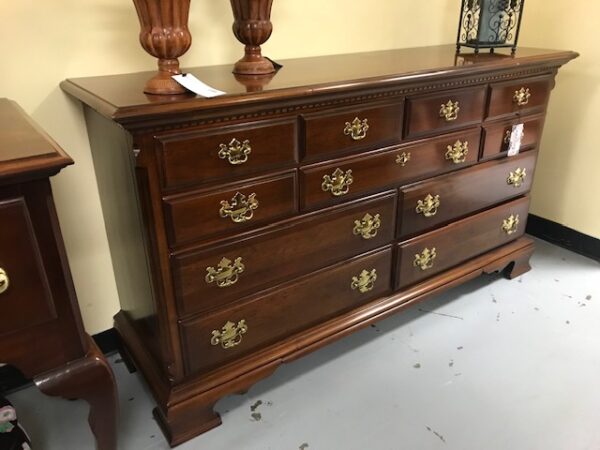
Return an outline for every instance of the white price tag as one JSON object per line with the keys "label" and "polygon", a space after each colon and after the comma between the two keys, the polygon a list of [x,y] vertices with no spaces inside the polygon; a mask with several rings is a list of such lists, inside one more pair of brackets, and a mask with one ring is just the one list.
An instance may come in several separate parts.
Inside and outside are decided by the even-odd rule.
{"label": "white price tag", "polygon": [[524,131],[524,124],[513,125],[509,144],[508,152],[508,156],[514,156],[519,154],[523,137]]}
{"label": "white price tag", "polygon": [[225,92],[216,89],[204,83],[197,78],[191,74],[182,74],[178,75],[173,75],[172,78],[176,80],[180,84],[187,89],[197,94],[204,97],[209,98],[220,96],[225,94]]}

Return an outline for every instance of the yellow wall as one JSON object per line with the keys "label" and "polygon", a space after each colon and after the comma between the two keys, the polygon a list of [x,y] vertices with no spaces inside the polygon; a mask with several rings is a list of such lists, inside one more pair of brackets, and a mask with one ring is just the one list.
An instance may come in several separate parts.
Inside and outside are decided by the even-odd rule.
{"label": "yellow wall", "polygon": [[[142,50],[137,41],[138,25],[132,2],[125,0],[20,0],[16,2],[0,1],[0,42],[4,43],[0,96],[17,100],[75,159],[76,165],[63,171],[53,182],[59,215],[86,328],[92,334],[112,327],[112,316],[118,309],[117,295],[87,138],[80,106],[61,92],[57,85],[63,78],[147,70],[155,68],[155,61]],[[584,208],[578,200],[579,192],[599,192],[600,180],[592,177],[600,161],[593,149],[592,116],[583,121],[582,112],[591,112],[592,100],[598,105],[598,91],[584,94],[584,86],[598,85],[600,55],[592,49],[592,39],[584,35],[585,17],[592,17],[591,8],[600,13],[599,6],[570,4],[565,10],[542,0],[528,0],[525,28],[532,28],[523,35],[523,43],[577,49],[587,54],[561,76],[548,119],[544,155],[536,183],[534,212],[600,238],[600,220],[590,208]],[[263,48],[273,59],[447,43],[454,40],[459,0],[433,0],[418,2],[379,0],[368,2],[336,0],[275,0],[272,17],[275,29],[271,39]],[[231,33],[232,17],[228,0],[192,0],[190,27],[194,41],[191,49],[181,60],[184,66],[232,63],[240,56],[241,48]],[[557,26],[558,19],[568,20],[568,27]],[[595,36],[590,20],[588,36]],[[574,98],[568,94],[573,88],[579,94]],[[586,186],[584,175],[595,183]],[[564,115],[568,125],[560,121]],[[569,174],[561,175],[566,167]]]}

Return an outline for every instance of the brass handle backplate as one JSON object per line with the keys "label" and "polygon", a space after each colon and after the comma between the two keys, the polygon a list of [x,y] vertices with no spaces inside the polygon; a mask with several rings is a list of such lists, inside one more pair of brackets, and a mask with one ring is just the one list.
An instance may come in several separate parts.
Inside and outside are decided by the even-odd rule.
{"label": "brass handle backplate", "polygon": [[10,282],[7,272],[2,268],[0,268],[0,294],[6,292],[9,287],[9,280]]}
{"label": "brass handle backplate", "polygon": [[507,219],[503,220],[502,227],[501,227],[504,232],[508,235],[511,235],[517,232],[520,219],[518,214],[511,214]]}
{"label": "brass handle backplate", "polygon": [[439,195],[431,196],[433,195],[429,194],[422,200],[418,200],[415,210],[417,213],[421,214],[425,217],[431,217],[436,215],[441,204],[440,197]]}
{"label": "brass handle backplate", "polygon": [[453,102],[452,100],[448,100],[448,103],[442,104],[439,112],[439,116],[445,119],[446,122],[450,122],[455,120],[458,118],[458,114],[460,110],[459,102],[457,101]]}
{"label": "brass handle backplate", "polygon": [[522,106],[527,105],[531,96],[530,89],[528,88],[523,87],[518,90],[514,92],[513,101],[515,103],[519,106]]}
{"label": "brass handle backplate", "polygon": [[361,140],[365,138],[369,129],[368,119],[364,119],[362,120],[357,117],[356,116],[352,122],[345,122],[344,135],[349,136],[354,140],[357,141]]}
{"label": "brass handle backplate", "polygon": [[259,203],[254,192],[247,197],[238,191],[234,196],[230,201],[224,200],[220,202],[221,206],[219,213],[222,218],[226,218],[229,217],[234,223],[242,223],[251,220],[256,209],[258,208]]}
{"label": "brass handle backplate", "polygon": [[220,344],[223,349],[228,349],[237,346],[242,342],[243,336],[247,332],[248,328],[246,321],[243,319],[236,324],[230,321],[229,321],[219,330],[212,330],[211,345],[215,346]]}
{"label": "brass handle backplate", "polygon": [[372,290],[377,279],[377,273],[375,268],[370,271],[364,270],[357,276],[352,276],[351,287],[353,290],[357,290],[361,293],[366,293]]}
{"label": "brass handle backplate", "polygon": [[231,165],[239,165],[247,162],[252,149],[251,148],[249,140],[245,140],[242,142],[235,138],[233,138],[229,144],[220,143],[218,155],[220,159],[227,159]]}
{"label": "brass handle backplate", "polygon": [[239,274],[244,273],[245,267],[240,256],[233,261],[232,261],[227,258],[222,258],[217,267],[207,267],[206,269],[207,273],[205,277],[206,283],[211,284],[214,282],[218,287],[223,288],[234,285],[239,280]]}
{"label": "brass handle backplate", "polygon": [[400,166],[405,167],[407,163],[411,160],[411,153],[409,152],[404,152],[396,156],[396,163],[402,165]]}
{"label": "brass handle backplate", "polygon": [[348,170],[345,172],[338,168],[336,168],[332,175],[323,175],[322,190],[326,192],[330,191],[332,195],[336,197],[346,195],[349,191],[349,186],[353,183],[353,179],[352,170]]}
{"label": "brass handle backplate", "polygon": [[518,168],[514,171],[511,171],[507,179],[507,184],[510,185],[514,186],[515,188],[519,188],[523,183],[527,175],[526,170],[525,168]]}
{"label": "brass handle backplate", "polygon": [[467,155],[469,151],[468,146],[468,141],[460,142],[462,141],[458,140],[452,145],[448,145],[447,150],[445,154],[445,159],[451,161],[455,164],[465,163]]}
{"label": "brass handle backplate", "polygon": [[420,254],[416,254],[413,262],[413,266],[419,268],[423,271],[433,268],[434,261],[437,256],[436,249],[434,246],[431,250],[429,248],[425,248]]}
{"label": "brass handle backplate", "polygon": [[381,225],[380,214],[373,216],[367,212],[362,219],[354,221],[354,225],[353,232],[354,235],[361,235],[363,239],[367,240],[375,237],[376,236]]}

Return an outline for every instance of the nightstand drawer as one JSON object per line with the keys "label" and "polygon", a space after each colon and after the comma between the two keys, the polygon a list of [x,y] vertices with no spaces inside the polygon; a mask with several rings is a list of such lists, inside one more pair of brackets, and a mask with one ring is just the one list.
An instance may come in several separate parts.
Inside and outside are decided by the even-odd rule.
{"label": "nightstand drawer", "polygon": [[399,245],[398,252],[396,283],[396,288],[402,288],[441,272],[471,258],[516,239],[524,234],[528,213],[529,199],[525,197],[451,224],[447,226]]}
{"label": "nightstand drawer", "polygon": [[533,179],[537,152],[532,151],[516,156],[482,164],[447,175],[442,176],[402,189],[400,195],[399,222],[399,237],[407,237],[431,229],[442,224],[524,194],[530,190]]}
{"label": "nightstand drawer", "polygon": [[454,90],[419,96],[408,97],[406,101],[406,122],[405,137],[409,138],[442,131],[453,128],[479,123],[483,120],[486,96],[486,88],[483,86],[475,88]]}
{"label": "nightstand drawer", "polygon": [[392,252],[389,247],[380,252],[349,260],[340,265],[317,272],[257,298],[219,313],[193,321],[185,322],[181,325],[187,373],[205,371],[219,364],[238,359],[254,350],[277,342],[283,337],[287,338],[311,326],[327,320],[338,314],[382,296],[391,291],[391,272]]}
{"label": "nightstand drawer", "polygon": [[543,78],[532,78],[494,84],[491,87],[489,107],[487,116],[490,118],[508,115],[514,115],[525,112],[531,112],[532,110],[545,108],[549,98],[552,87],[552,82],[551,78],[545,77]]}
{"label": "nightstand drawer", "polygon": [[334,208],[327,211],[321,211],[277,224],[273,229],[260,231],[253,234],[235,237],[219,245],[173,256],[173,269],[179,313],[183,315],[202,310],[218,308],[238,299],[294,277],[308,273],[339,261],[390,243],[394,234],[396,207],[396,194],[390,193],[341,208]]}
{"label": "nightstand drawer", "polygon": [[303,116],[305,135],[305,159],[311,160],[329,156],[331,154],[380,146],[399,142],[402,137],[403,102],[399,101],[395,104],[374,107],[366,106],[341,111],[314,114]]}
{"label": "nightstand drawer", "polygon": [[297,157],[297,122],[295,118],[281,122],[259,122],[202,131],[161,135],[156,137],[162,163],[164,187],[171,188],[204,183],[226,178],[233,178],[276,168],[294,165]]}
{"label": "nightstand drawer", "polygon": [[483,148],[482,159],[487,159],[496,157],[505,156],[509,148],[510,140],[513,126],[521,123],[524,125],[521,146],[521,150],[528,150],[537,147],[541,138],[544,121],[544,115],[538,115],[536,116],[530,116],[512,120],[507,122],[503,121],[499,123],[484,125],[485,142]]}
{"label": "nightstand drawer", "polygon": [[247,183],[226,186],[219,189],[170,197],[164,199],[170,245],[178,245],[202,238],[206,238],[228,232],[239,232],[294,214],[296,210],[296,172],[289,172],[280,176]]}

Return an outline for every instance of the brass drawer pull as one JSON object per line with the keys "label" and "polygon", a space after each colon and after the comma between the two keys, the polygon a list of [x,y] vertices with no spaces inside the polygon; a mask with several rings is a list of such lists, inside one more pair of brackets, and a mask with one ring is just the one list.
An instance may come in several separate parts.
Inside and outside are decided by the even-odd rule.
{"label": "brass drawer pull", "polygon": [[515,188],[519,188],[523,183],[527,175],[526,170],[525,168],[518,168],[513,172],[511,171],[507,179],[507,184],[510,185],[514,186]]}
{"label": "brass drawer pull", "polygon": [[243,336],[247,332],[248,328],[246,321],[243,319],[236,324],[230,321],[229,321],[223,326],[221,330],[213,330],[212,332],[211,345],[215,346],[220,344],[223,349],[233,348],[242,342]]}
{"label": "brass drawer pull", "polygon": [[345,122],[344,135],[349,136],[354,140],[357,141],[361,140],[365,138],[369,129],[368,119],[364,119],[362,120],[357,117],[356,116],[352,122]]}
{"label": "brass drawer pull", "polygon": [[258,208],[259,203],[254,192],[247,197],[238,191],[230,201],[224,200],[220,202],[221,206],[219,213],[222,218],[226,218],[229,217],[234,223],[242,223],[251,220],[256,209]]}
{"label": "brass drawer pull", "polygon": [[401,165],[403,168],[411,159],[411,153],[409,152],[404,152],[401,154],[396,156],[396,163]]}
{"label": "brass drawer pull", "polygon": [[445,159],[451,161],[455,164],[465,163],[467,155],[469,151],[468,146],[468,141],[460,142],[462,141],[458,140],[452,145],[448,145],[447,150],[445,154]]}
{"label": "brass drawer pull", "polygon": [[420,254],[416,254],[413,262],[413,266],[419,268],[423,271],[433,268],[434,261],[437,256],[436,249],[434,246],[431,250],[429,248],[425,248]]}
{"label": "brass drawer pull", "polygon": [[354,235],[361,235],[363,239],[367,240],[375,237],[376,236],[381,225],[381,220],[379,214],[372,216],[367,212],[362,219],[354,221],[354,225],[353,232]]}
{"label": "brass drawer pull", "polygon": [[359,276],[353,276],[352,278],[351,287],[353,290],[357,290],[361,293],[366,293],[370,291],[374,288],[374,284],[377,279],[377,273],[375,268],[370,271],[366,270],[362,270]]}
{"label": "brass drawer pull", "polygon": [[336,197],[346,195],[349,191],[349,187],[353,182],[352,170],[348,170],[344,173],[341,169],[337,168],[332,175],[323,175],[322,190],[326,192],[330,191],[332,195]]}
{"label": "brass drawer pull", "polygon": [[233,138],[229,144],[220,144],[219,149],[218,155],[220,159],[227,159],[231,165],[238,165],[243,164],[248,161],[248,158],[252,150],[250,144],[249,140],[245,140],[242,142],[235,138]]}
{"label": "brass drawer pull", "polygon": [[515,214],[511,214],[507,219],[503,220],[502,227],[501,227],[504,232],[508,235],[511,235],[517,232],[520,219],[518,214],[514,215]]}
{"label": "brass drawer pull", "polygon": [[0,294],[6,292],[9,287],[9,280],[10,282],[7,272],[2,268],[0,268]]}
{"label": "brass drawer pull", "polygon": [[207,273],[205,277],[206,284],[212,284],[214,281],[218,287],[223,288],[232,286],[239,280],[239,274],[244,273],[245,267],[240,256],[233,261],[232,261],[227,258],[222,258],[216,269],[212,266],[206,268]]}
{"label": "brass drawer pull", "polygon": [[424,200],[418,200],[417,205],[415,209],[416,213],[423,214],[424,217],[431,217],[436,215],[441,204],[440,197],[439,195],[432,196],[431,194],[428,194]]}
{"label": "brass drawer pull", "polygon": [[527,105],[531,96],[530,90],[529,88],[521,87],[519,90],[515,91],[513,98],[513,102],[517,104],[518,106],[522,106]]}
{"label": "brass drawer pull", "polygon": [[448,103],[442,104],[439,112],[439,116],[445,119],[446,122],[450,122],[455,120],[458,118],[458,114],[460,110],[459,101],[452,102],[452,100],[448,100]]}

